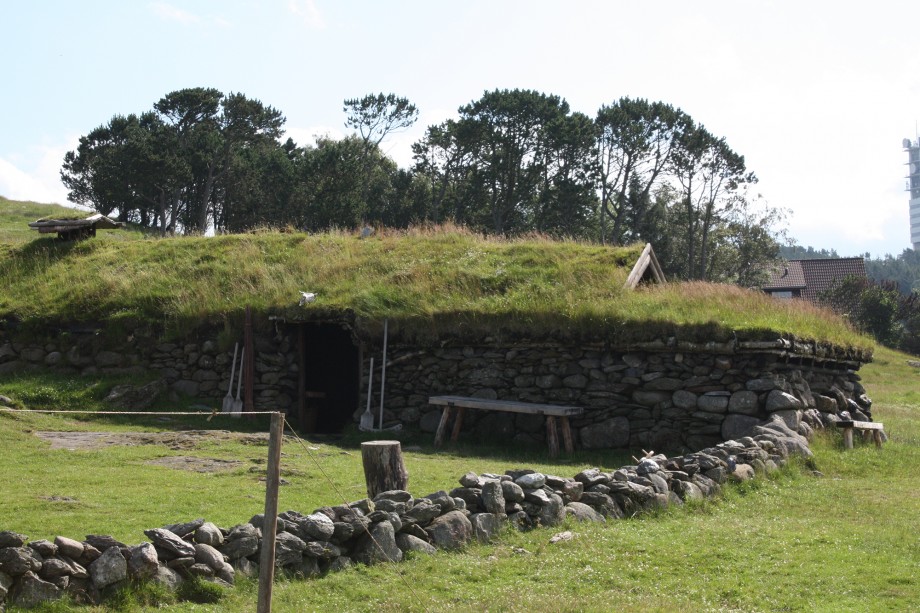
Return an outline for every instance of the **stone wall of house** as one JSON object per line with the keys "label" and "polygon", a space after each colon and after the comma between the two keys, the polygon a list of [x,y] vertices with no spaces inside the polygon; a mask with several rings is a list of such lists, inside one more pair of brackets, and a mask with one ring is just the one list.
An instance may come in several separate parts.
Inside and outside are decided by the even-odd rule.
{"label": "stone wall of house", "polygon": [[[392,342],[388,348],[384,422],[434,432],[442,410],[427,404],[429,396],[446,394],[585,407],[585,415],[570,420],[579,447],[620,447],[655,449],[697,449],[742,435],[751,427],[777,413],[799,432],[834,422],[844,410],[857,419],[871,419],[871,404],[856,372],[861,362],[820,348],[780,340],[772,343],[731,343],[690,346],[662,341],[622,350],[596,346],[504,342],[485,345],[449,345],[429,349]],[[163,393],[196,398],[208,406],[218,406],[229,388],[233,350],[221,349],[216,337],[178,344],[131,336],[116,351],[93,335],[83,337],[65,336],[40,343],[22,343],[0,339],[0,375],[13,370],[46,369],[83,375],[116,374],[160,375],[148,388],[115,390],[114,402],[135,408]],[[256,336],[255,409],[296,412],[298,365],[293,327],[279,326],[273,334]],[[494,412],[466,411],[464,435],[539,444],[544,438],[544,422],[539,416]],[[365,347],[365,356],[377,355],[372,403],[375,415],[379,405],[380,347]],[[356,423],[365,406],[368,374],[366,359],[358,406],[353,407]]]}
{"label": "stone wall of house", "polygon": [[[421,351],[416,347],[395,347],[389,352],[386,394],[387,421],[415,425],[426,431],[435,431],[442,409],[426,404],[430,395],[455,395],[585,407],[585,414],[570,421],[581,447],[622,447],[654,449],[695,449],[740,436],[756,424],[778,413],[791,427],[808,435],[808,429],[830,424],[845,410],[859,419],[871,418],[871,404],[856,372],[857,362],[820,359],[780,342],[746,347],[728,343],[690,351],[656,347],[643,350],[618,351],[599,347],[567,347],[559,345],[496,347],[458,346]],[[480,436],[527,442],[542,442],[545,426],[540,416],[467,410],[463,430]]]}
{"label": "stone wall of house", "polygon": [[[180,397],[197,399],[204,405],[217,406],[229,389],[234,350],[221,350],[217,337],[182,343],[169,343],[134,335],[116,345],[96,334],[86,335],[70,335],[41,342],[19,342],[0,339],[0,376],[8,372],[50,370],[60,373],[85,376],[106,375],[136,375],[143,378],[160,377],[142,391],[130,390],[131,386],[118,390],[112,400],[138,409],[165,394],[177,401]],[[256,410],[291,410],[297,393],[298,372],[297,357],[288,338],[277,334],[254,337],[254,346],[256,350],[254,400]],[[237,356],[237,364],[232,393],[236,394],[241,354]]]}

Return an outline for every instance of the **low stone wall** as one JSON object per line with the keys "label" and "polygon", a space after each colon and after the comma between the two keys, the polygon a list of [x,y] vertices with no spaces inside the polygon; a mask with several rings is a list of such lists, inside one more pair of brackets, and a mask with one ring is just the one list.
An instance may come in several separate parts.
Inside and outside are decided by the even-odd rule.
{"label": "low stone wall", "polygon": [[[871,403],[856,371],[866,357],[816,345],[793,342],[681,344],[672,339],[621,349],[590,345],[568,346],[562,343],[494,342],[484,345],[447,344],[435,348],[393,343],[388,348],[384,421],[387,426],[401,425],[434,433],[442,411],[427,404],[428,396],[445,394],[582,406],[586,413],[572,422],[578,447],[611,448],[699,449],[734,437],[773,414],[780,414],[792,428],[807,435],[807,428],[836,421],[844,410],[857,419],[871,419]],[[148,388],[116,390],[113,403],[138,409],[164,393],[195,397],[215,407],[228,391],[233,351],[220,350],[216,338],[181,344],[157,342],[137,334],[125,340],[117,352],[103,347],[99,335],[70,336],[41,343],[21,343],[0,340],[0,374],[17,369],[47,369],[78,374],[156,374],[161,378]],[[254,395],[256,410],[279,410],[296,414],[299,359],[294,338],[296,327],[278,324],[274,334],[257,336]],[[542,444],[545,424],[540,416],[467,411],[463,431],[469,437]],[[366,406],[368,364],[365,360],[358,404],[353,408],[355,423]],[[379,355],[380,348],[366,342],[364,355]],[[374,389],[372,406],[378,407],[379,389]],[[373,382],[380,382],[379,358]]]}
{"label": "low stone wall", "polygon": [[[427,405],[428,396],[446,394],[585,407],[585,415],[572,420],[578,445],[585,448],[621,447],[667,449],[697,449],[733,438],[774,414],[782,416],[792,428],[807,435],[809,426],[832,423],[844,410],[860,419],[871,417],[871,402],[860,382],[858,361],[817,359],[813,347],[795,347],[781,341],[752,345],[730,343],[686,350],[665,346],[625,351],[596,347],[548,345],[501,347],[450,347],[422,351],[414,347],[394,347],[387,369],[386,418],[390,423],[417,424],[424,431],[435,432],[442,410]],[[544,441],[544,421],[540,416],[467,410],[463,430],[475,436],[532,443]]]}
{"label": "low stone wall", "polygon": [[[159,376],[158,380],[150,388],[131,394],[130,389],[119,390],[114,397],[132,408],[140,408],[166,393],[175,399],[186,397],[198,398],[202,403],[215,405],[229,390],[233,351],[220,350],[217,338],[185,343],[166,343],[139,336],[126,339],[116,351],[107,347],[99,335],[69,336],[62,339],[52,339],[42,343],[28,342],[0,341],[0,375],[10,372],[48,369],[59,373],[92,376],[100,374],[117,375]],[[256,410],[276,410],[287,411],[293,406],[297,391],[298,361],[289,339],[275,336],[258,336],[254,344],[256,348],[254,402]],[[236,394],[236,381],[232,393]]]}
{"label": "low stone wall", "polygon": [[[456,550],[475,540],[489,543],[507,524],[522,529],[557,526],[565,520],[606,522],[672,504],[719,495],[725,482],[746,480],[775,471],[792,456],[811,456],[806,439],[788,427],[779,416],[752,429],[751,435],[686,455],[667,457],[660,455],[643,458],[638,464],[607,472],[593,467],[567,479],[530,470],[508,470],[504,475],[467,473],[460,480],[460,487],[417,498],[407,491],[392,491],[341,506],[320,508],[307,515],[291,510],[279,514],[275,564],[286,573],[303,577],[315,577],[361,564],[402,561],[405,552],[434,553],[437,549]],[[82,541],[60,536],[51,541],[29,539],[13,532],[0,532],[0,609],[4,601],[28,608],[67,595],[79,603],[99,603],[107,592],[131,579],[148,579],[176,588],[185,578],[198,577],[225,585],[233,583],[238,574],[257,577],[263,516],[257,515],[246,523],[223,529],[202,519],[144,531],[148,541],[131,547],[108,536],[88,536]]]}

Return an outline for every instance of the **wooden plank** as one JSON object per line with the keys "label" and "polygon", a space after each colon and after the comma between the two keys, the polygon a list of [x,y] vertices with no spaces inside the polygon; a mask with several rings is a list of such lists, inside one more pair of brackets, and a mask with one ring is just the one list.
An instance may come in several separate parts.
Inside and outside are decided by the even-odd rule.
{"label": "wooden plank", "polygon": [[491,410],[538,415],[571,416],[583,415],[584,409],[580,407],[527,403],[507,400],[497,400],[455,396],[431,396],[428,404],[447,406],[453,406],[487,410]]}
{"label": "wooden plank", "polygon": [[882,422],[870,422],[850,420],[845,420],[843,421],[836,422],[836,427],[841,428],[853,428],[863,430],[883,430],[884,428]]}
{"label": "wooden plank", "polygon": [[667,282],[663,270],[662,270],[650,242],[649,242],[650,263],[654,275],[658,283],[663,284]]}
{"label": "wooden plank", "polygon": [[629,274],[624,287],[628,289],[635,289],[649,265],[650,259],[651,244],[647,243],[640,256]]}

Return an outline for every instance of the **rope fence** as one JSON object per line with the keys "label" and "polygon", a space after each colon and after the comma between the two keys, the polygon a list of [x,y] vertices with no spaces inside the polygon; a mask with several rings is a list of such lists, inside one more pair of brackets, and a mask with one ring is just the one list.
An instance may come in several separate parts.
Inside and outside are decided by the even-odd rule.
{"label": "rope fence", "polygon": [[[271,444],[274,437],[270,437],[269,459],[270,465],[274,456],[275,460],[274,475],[267,473],[266,488],[265,520],[268,521],[268,510],[272,512],[277,522],[278,492],[278,481],[280,481],[280,448],[285,432],[302,447],[321,474],[336,496],[346,508],[352,508],[347,498],[319,461],[319,459],[287,420],[283,412],[275,411],[249,411],[226,413],[218,410],[208,411],[93,411],[89,410],[19,409],[2,407],[0,413],[79,415],[110,416],[194,416],[205,417],[209,422],[215,417],[225,417],[236,418],[243,415],[262,415],[273,416],[272,425],[275,426],[275,416],[280,417],[280,432],[282,436],[278,437],[277,446]],[[257,609],[259,613],[268,613],[271,609],[271,596],[274,564],[269,563],[272,569],[267,576],[261,574],[259,584],[259,599]],[[423,611],[428,609],[405,575],[394,568],[396,574]],[[270,561],[274,556],[274,528],[269,535],[263,533],[263,548],[266,540],[270,540],[269,547],[271,554]],[[386,551],[369,530],[366,535],[381,552]],[[266,563],[263,555],[262,566]]]}

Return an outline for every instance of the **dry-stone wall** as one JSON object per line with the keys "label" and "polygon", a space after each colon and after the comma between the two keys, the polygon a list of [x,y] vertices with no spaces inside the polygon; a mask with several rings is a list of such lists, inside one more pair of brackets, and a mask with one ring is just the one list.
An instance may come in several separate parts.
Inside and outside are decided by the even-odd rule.
{"label": "dry-stone wall", "polygon": [[[777,413],[794,429],[807,435],[809,428],[831,424],[845,411],[856,419],[871,419],[871,403],[856,371],[866,357],[847,355],[832,348],[780,340],[766,343],[714,343],[690,346],[668,341],[648,343],[625,350],[599,346],[504,341],[478,345],[451,344],[428,348],[391,342],[388,353],[384,417],[387,426],[402,425],[434,433],[441,410],[428,405],[428,396],[445,394],[582,406],[586,412],[572,421],[577,445],[584,448],[612,448],[697,449],[743,435],[751,426]],[[160,378],[144,388],[130,387],[113,390],[114,404],[138,408],[165,394],[191,396],[216,407],[229,388],[233,350],[220,349],[215,338],[182,344],[158,342],[138,334],[127,339],[118,351],[100,347],[99,336],[68,336],[42,343],[19,343],[0,339],[0,374],[16,369],[49,369],[87,375],[98,373],[156,373]],[[295,411],[299,361],[294,340],[295,327],[278,326],[274,334],[256,336],[255,409]],[[538,444],[544,440],[544,421],[539,415],[468,411],[463,425],[467,435]],[[368,373],[366,362],[360,400],[354,408],[356,423],[365,405]],[[364,355],[375,355],[380,349],[367,344]],[[374,382],[380,381],[379,360]]]}
{"label": "dry-stone wall", "polygon": [[[442,411],[426,404],[430,395],[454,395],[580,406],[587,409],[582,417],[571,419],[578,443],[583,448],[616,447],[667,449],[697,449],[746,434],[751,427],[775,414],[783,417],[792,428],[808,435],[808,429],[832,424],[844,410],[857,419],[871,418],[871,404],[856,372],[858,361],[816,360],[813,348],[786,348],[783,342],[748,347],[732,344],[687,350],[663,348],[627,351],[555,345],[496,347],[460,346],[421,351],[414,347],[395,347],[387,370],[386,415],[391,423],[419,424],[422,430],[434,432]],[[523,442],[542,442],[545,424],[541,416],[490,412],[467,411],[464,429],[480,437],[493,436]]]}
{"label": "dry-stone wall", "polygon": [[[139,388],[130,385],[113,391],[111,402],[139,410],[160,397],[194,397],[211,406],[224,397],[230,386],[231,364],[234,352],[220,349],[216,339],[182,343],[166,343],[143,337],[130,337],[117,349],[101,346],[103,339],[94,335],[89,337],[70,336],[41,343],[24,343],[0,340],[0,375],[14,371],[50,369],[58,372],[91,376],[99,374],[159,376],[149,387]],[[254,345],[256,349],[254,400],[256,410],[290,410],[296,396],[298,376],[297,356],[286,337],[257,336]]]}
{"label": "dry-stone wall", "polygon": [[[341,506],[320,508],[307,515],[292,510],[279,514],[275,563],[284,573],[309,578],[363,564],[401,561],[407,552],[426,554],[460,548],[473,541],[488,542],[507,524],[521,529],[556,526],[570,516],[574,521],[603,522],[630,516],[651,509],[717,495],[725,482],[745,480],[774,471],[792,456],[810,456],[807,439],[788,427],[783,419],[778,416],[753,429],[751,435],[690,454],[667,457],[660,455],[643,458],[638,464],[610,471],[591,468],[567,479],[530,470],[508,470],[504,475],[467,473],[460,480],[460,487],[417,498],[407,491],[391,491]],[[97,603],[111,590],[132,579],[148,579],[175,588],[186,578],[197,577],[227,586],[239,575],[258,576],[263,517],[258,514],[245,523],[224,529],[202,519],[144,531],[148,541],[131,546],[107,536],[88,535],[82,542],[58,535],[53,541],[33,540],[12,532],[0,532],[0,609],[5,601],[26,608],[67,595],[79,603]]]}

